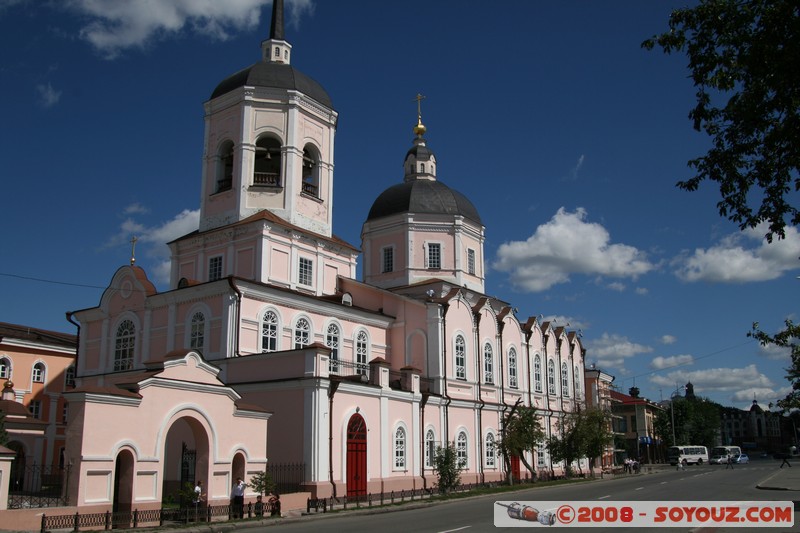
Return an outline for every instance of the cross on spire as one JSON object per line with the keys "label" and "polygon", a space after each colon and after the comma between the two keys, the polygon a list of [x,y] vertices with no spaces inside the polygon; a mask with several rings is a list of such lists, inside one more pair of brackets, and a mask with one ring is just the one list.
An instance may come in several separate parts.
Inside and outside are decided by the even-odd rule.
{"label": "cross on spire", "polygon": [[420,137],[426,132],[426,128],[423,124],[421,118],[421,101],[426,98],[423,94],[418,93],[415,98],[417,102],[418,114],[418,122],[414,129],[414,133]]}
{"label": "cross on spire", "polygon": [[133,236],[129,242],[131,243],[131,255],[130,264],[132,267],[135,263],[135,246],[138,239],[136,236]]}

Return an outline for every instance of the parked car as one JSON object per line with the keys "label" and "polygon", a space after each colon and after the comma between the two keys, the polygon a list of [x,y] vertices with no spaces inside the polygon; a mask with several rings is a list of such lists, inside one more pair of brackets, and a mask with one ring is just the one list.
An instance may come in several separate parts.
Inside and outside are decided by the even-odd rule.
{"label": "parked car", "polygon": [[749,456],[746,454],[742,453],[742,454],[735,455],[733,458],[733,462],[737,463],[738,464],[745,464],[749,463]]}
{"label": "parked car", "polygon": [[716,456],[712,456],[709,462],[711,464],[726,464],[727,460],[727,456],[725,455],[714,455]]}

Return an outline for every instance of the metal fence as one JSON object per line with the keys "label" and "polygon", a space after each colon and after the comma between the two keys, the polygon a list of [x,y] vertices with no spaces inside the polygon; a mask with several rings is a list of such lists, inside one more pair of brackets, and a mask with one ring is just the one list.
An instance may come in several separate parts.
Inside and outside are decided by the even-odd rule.
{"label": "metal fence", "polygon": [[198,523],[205,523],[232,520],[260,519],[272,515],[274,508],[270,502],[258,503],[251,502],[238,509],[231,505],[209,506],[199,506],[187,508],[137,510],[120,512],[90,513],[76,513],[68,515],[42,515],[40,532],[45,533],[52,530],[70,529],[74,532],[89,529],[97,529],[101,528],[105,530]]}
{"label": "metal fence", "polygon": [[13,473],[9,488],[8,509],[15,509],[53,507],[65,505],[67,497],[67,482],[69,474],[69,466],[61,467],[55,465],[45,466],[33,464],[21,468]]}
{"label": "metal fence", "polygon": [[301,485],[305,480],[305,464],[301,463],[280,463],[272,464],[268,463],[267,470],[275,484],[275,491],[280,494],[292,493],[302,491]]}

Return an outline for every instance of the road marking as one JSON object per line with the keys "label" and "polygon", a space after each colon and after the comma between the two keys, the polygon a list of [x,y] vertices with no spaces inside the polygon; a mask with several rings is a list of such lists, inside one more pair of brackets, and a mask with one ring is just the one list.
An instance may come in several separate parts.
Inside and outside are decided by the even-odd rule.
{"label": "road marking", "polygon": [[605,499],[610,497],[610,495],[606,495],[606,496],[599,497],[598,500],[600,500]]}
{"label": "road marking", "polygon": [[669,482],[663,481],[659,484],[663,484],[661,485],[666,484]]}
{"label": "road marking", "polygon": [[437,533],[450,533],[466,529],[470,528],[472,526],[462,526],[464,527],[449,530],[445,530]]}
{"label": "road marking", "polygon": [[645,487],[640,487],[635,489],[635,490],[639,491],[637,490],[641,490]]}

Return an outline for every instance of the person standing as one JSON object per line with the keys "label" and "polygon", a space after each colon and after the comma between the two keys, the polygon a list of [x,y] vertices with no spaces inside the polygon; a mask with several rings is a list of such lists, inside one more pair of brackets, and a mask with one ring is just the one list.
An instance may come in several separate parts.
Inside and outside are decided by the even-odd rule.
{"label": "person standing", "polygon": [[783,453],[785,454],[781,454],[782,456],[783,461],[780,466],[780,468],[783,468],[784,464],[789,467],[793,466],[788,462],[789,454]]}
{"label": "person standing", "polygon": [[203,508],[204,502],[206,496],[203,487],[203,480],[198,480],[195,485],[194,492],[193,502],[195,509],[195,521],[199,520],[199,513]]}
{"label": "person standing", "polygon": [[726,467],[726,469],[731,468],[729,469],[733,469],[733,459],[731,455],[729,453],[727,456]]}
{"label": "person standing", "polygon": [[244,502],[244,494],[246,486],[241,477],[237,477],[236,482],[233,487],[231,495],[232,515],[233,519],[239,518],[243,518]]}

